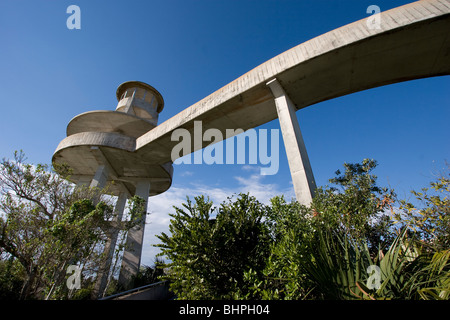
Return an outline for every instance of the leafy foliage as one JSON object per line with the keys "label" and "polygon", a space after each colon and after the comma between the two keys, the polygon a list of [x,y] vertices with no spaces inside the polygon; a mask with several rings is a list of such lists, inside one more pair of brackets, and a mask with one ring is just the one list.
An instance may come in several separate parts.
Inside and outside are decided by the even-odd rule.
{"label": "leafy foliage", "polygon": [[283,197],[274,197],[269,208],[266,222],[270,229],[271,235],[271,240],[269,246],[269,252],[266,262],[265,268],[259,273],[252,269],[245,272],[246,285],[248,289],[246,295],[239,294],[238,297],[244,299],[302,299],[307,297],[310,292],[313,283],[308,279],[300,263],[304,258],[310,247],[313,234],[313,227],[311,219],[312,215],[310,209],[296,202],[287,203]]}
{"label": "leafy foliage", "polygon": [[[14,266],[23,272],[21,276],[23,285],[18,296],[23,299],[42,299],[71,298],[76,292],[67,290],[66,281],[67,277],[66,270],[69,265],[79,265],[83,271],[84,290],[91,287],[99,266],[105,258],[103,250],[114,217],[113,206],[100,196],[106,191],[92,188],[76,188],[66,180],[70,172],[63,166],[50,171],[48,166],[27,164],[23,152],[16,152],[14,160],[3,159],[0,165],[0,258],[12,259]],[[115,226],[125,231],[133,226],[139,218],[140,210],[132,210],[133,221]],[[78,292],[78,296],[83,296],[87,293]]]}
{"label": "leafy foliage", "polygon": [[438,176],[437,180],[430,183],[430,188],[423,188],[420,192],[412,190],[412,193],[418,202],[423,204],[423,208],[418,208],[412,204],[406,201],[400,201],[401,205],[399,210],[394,217],[396,222],[408,228],[418,236],[436,249],[445,249],[450,247],[450,165],[447,163],[447,174],[442,173]]}
{"label": "leafy foliage", "polygon": [[364,159],[361,164],[344,164],[345,171],[342,175],[339,170],[335,172],[338,177],[328,180],[337,186],[329,187],[321,187],[316,191],[316,195],[312,204],[313,214],[324,227],[330,229],[336,229],[340,230],[353,240],[362,239],[366,239],[370,248],[376,251],[379,246],[392,240],[392,235],[389,234],[389,229],[392,224],[388,215],[383,212],[384,210],[391,209],[396,197],[394,191],[386,188],[381,188],[376,185],[376,181],[377,177],[371,173],[377,166],[376,160]]}
{"label": "leafy foliage", "polygon": [[20,293],[24,282],[26,278],[26,274],[23,267],[17,260],[11,257],[6,260],[0,260],[0,300],[16,300],[20,298]]}
{"label": "leafy foliage", "polygon": [[[365,159],[359,164],[344,164],[345,172],[336,171],[337,177],[329,181],[335,186],[318,188],[310,208],[293,201],[288,203],[281,197],[273,197],[270,206],[263,206],[250,197],[242,195],[234,202],[222,205],[214,219],[214,205],[203,197],[197,197],[194,205],[190,200],[182,206],[187,210],[177,208],[170,225],[171,235],[161,234],[163,252],[171,261],[169,267],[171,287],[180,299],[366,299],[448,299],[450,294],[448,236],[448,198],[426,193],[413,193],[425,202],[426,207],[419,210],[403,202],[400,208],[394,207],[396,196],[393,190],[377,187],[376,176],[372,174],[377,164],[374,160]],[[441,179],[431,185],[435,191],[448,192],[448,179]],[[401,209],[411,214],[402,223],[401,228],[397,228],[398,219],[392,219]]]}
{"label": "leafy foliage", "polygon": [[[376,177],[372,172],[378,164],[373,160],[366,159],[357,164],[344,164],[344,173],[337,171],[329,186],[319,187],[310,208],[293,201],[287,203],[283,197],[274,197],[269,205],[264,205],[247,194],[240,194],[216,207],[204,196],[195,197],[194,202],[189,199],[171,215],[170,234],[159,234],[161,254],[170,261],[166,264],[159,262],[155,268],[144,268],[135,280],[137,284],[155,281],[157,277],[171,281],[171,290],[181,299],[450,299],[450,231],[449,202],[450,180],[443,174],[431,186],[413,194],[423,207],[419,208],[405,201],[397,201],[394,191],[377,186]],[[93,286],[98,267],[105,257],[103,250],[111,226],[126,231],[140,223],[145,213],[144,200],[134,196],[129,204],[131,220],[122,222],[115,221],[112,206],[100,196],[105,191],[86,188],[75,188],[64,179],[71,173],[63,166],[50,171],[47,166],[26,164],[23,153],[15,153],[15,161],[3,160],[0,164],[0,295],[10,292],[17,293],[7,298],[62,298],[87,299]],[[66,285],[66,268],[73,263],[83,267],[83,290],[69,291]]]}
{"label": "leafy foliage", "polygon": [[161,241],[162,254],[167,256],[170,261],[170,273],[165,278],[171,281],[171,290],[181,299],[228,299],[233,298],[233,292],[244,287],[244,271],[251,269],[257,272],[263,268],[269,239],[268,229],[262,220],[266,214],[266,208],[252,197],[241,193],[237,199],[221,205],[216,214],[212,202],[202,196],[195,198],[195,205],[188,199],[183,209],[175,207],[176,213],[172,215],[170,226],[171,237],[164,233],[158,237]]}
{"label": "leafy foliage", "polygon": [[159,281],[158,279],[164,275],[164,271],[163,267],[164,263],[161,259],[156,259],[155,263],[153,266],[149,266],[145,265],[141,266],[138,274],[134,277],[133,281],[134,287],[139,287],[157,282]]}

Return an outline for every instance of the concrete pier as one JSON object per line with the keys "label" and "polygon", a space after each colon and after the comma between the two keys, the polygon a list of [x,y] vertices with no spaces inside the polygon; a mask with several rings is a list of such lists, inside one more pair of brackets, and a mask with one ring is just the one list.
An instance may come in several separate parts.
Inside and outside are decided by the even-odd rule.
{"label": "concrete pier", "polygon": [[128,197],[128,192],[121,192],[119,195],[114,208],[114,216],[111,228],[105,231],[109,237],[105,245],[104,252],[106,256],[103,262],[99,268],[97,278],[92,295],[93,299],[101,298],[103,295],[107,286],[109,274],[111,270],[112,263],[120,229],[120,224],[121,224]]}
{"label": "concrete pier", "polygon": [[144,212],[140,222],[128,232],[124,253],[122,259],[122,264],[119,279],[119,284],[123,286],[125,289],[129,289],[130,281],[131,278],[138,273],[140,265],[141,259],[144,235],[148,202],[148,199],[150,191],[150,180],[143,180],[136,183],[136,195],[144,199]]}
{"label": "concrete pier", "polygon": [[283,89],[277,79],[273,79],[267,83],[274,95],[276,108],[285,147],[290,170],[295,193],[297,201],[307,206],[311,203],[316,187],[315,181],[307,152],[296,115],[296,108]]}

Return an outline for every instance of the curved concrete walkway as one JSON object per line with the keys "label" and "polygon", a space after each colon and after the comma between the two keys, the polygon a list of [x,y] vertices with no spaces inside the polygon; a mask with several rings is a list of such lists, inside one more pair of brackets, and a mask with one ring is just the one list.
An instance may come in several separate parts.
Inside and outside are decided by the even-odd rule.
{"label": "curved concrete walkway", "polygon": [[170,140],[172,131],[178,128],[183,128],[193,131],[194,121],[202,120],[203,131],[209,128],[219,128],[225,137],[225,129],[241,128],[245,130],[261,125],[278,117],[272,92],[266,84],[273,79],[277,79],[298,110],[329,99],[376,87],[409,80],[450,74],[450,0],[422,0],[381,13],[381,30],[372,30],[368,28],[366,18],[324,34],[299,45],[275,57],[252,70],[139,137],[136,142],[136,152],[149,162],[164,163],[171,160],[171,149],[179,142]]}
{"label": "curved concrete walkway", "polygon": [[[276,78],[295,106],[296,110],[333,98],[376,87],[409,80],[450,74],[450,0],[422,0],[381,13],[381,29],[370,29],[367,25],[367,18],[344,26],[307,41],[271,59],[257,67],[166,121],[136,138],[127,138],[123,143],[123,148],[134,161],[143,161],[147,164],[161,165],[171,162],[171,151],[178,141],[171,141],[171,133],[178,128],[185,128],[193,134],[194,121],[202,121],[203,131],[212,128],[220,129],[226,139],[226,129],[249,129],[278,118],[273,93],[266,83]],[[90,144],[88,140],[99,142],[98,133],[83,132],[69,136],[60,143],[55,152],[53,161],[58,161],[57,156],[62,150],[84,144]],[[100,139],[106,142],[105,146],[121,149],[118,145],[119,141],[113,137],[114,133]],[[199,150],[199,145],[192,144],[191,151]],[[202,149],[209,142],[203,142]]]}

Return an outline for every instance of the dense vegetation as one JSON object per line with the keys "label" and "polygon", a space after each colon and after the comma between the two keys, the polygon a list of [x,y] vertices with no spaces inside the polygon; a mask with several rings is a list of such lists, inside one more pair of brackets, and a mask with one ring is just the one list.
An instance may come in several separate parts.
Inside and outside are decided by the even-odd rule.
{"label": "dense vegetation", "polygon": [[171,288],[179,299],[448,299],[450,294],[449,203],[450,179],[444,175],[431,184],[431,190],[423,189],[421,193],[413,192],[424,207],[416,208],[412,204],[397,200],[393,190],[377,187],[376,176],[372,174],[377,164],[372,160],[364,160],[359,164],[344,164],[345,173],[336,172],[337,176],[329,181],[333,186],[326,186],[318,189],[310,207],[305,207],[294,201],[289,203],[282,197],[274,197],[269,205],[263,205],[247,194],[240,194],[235,198],[230,198],[217,208],[204,196],[195,197],[195,202],[189,200],[171,216],[170,234],[160,234],[162,254],[171,262],[166,265],[170,273],[163,277],[171,282]]}
{"label": "dense vegetation", "polygon": [[[413,192],[415,205],[399,199],[391,189],[379,187],[373,171],[378,163],[368,159],[356,164],[344,164],[343,172],[337,171],[329,186],[318,187],[311,205],[307,207],[276,195],[267,206],[248,194],[235,195],[216,207],[206,196],[198,196],[175,208],[169,227],[170,233],[159,235],[162,260],[157,260],[155,267],[143,267],[134,281],[136,286],[169,279],[171,290],[181,299],[450,299],[450,181],[448,173],[442,174],[426,188]],[[3,160],[0,165],[0,299],[91,299],[98,294],[94,289],[99,267],[105,264],[105,246],[115,215],[110,199],[101,195],[108,191],[75,187],[65,180],[71,173],[63,167],[50,170],[47,166],[26,164],[23,153],[16,153],[14,160]],[[133,198],[129,205],[130,219],[113,225],[120,229],[123,242],[127,232],[145,213],[141,199]],[[81,289],[70,289],[68,268],[72,265],[81,266]],[[111,272],[107,295],[121,290]],[[116,251],[115,264],[124,242]],[[106,265],[108,269],[115,269],[116,265]]]}
{"label": "dense vegetation", "polygon": [[[122,231],[122,243],[116,255],[122,250],[127,231],[131,229],[145,212],[142,205],[142,199],[134,197],[130,201],[130,219],[121,223],[115,222],[115,214],[111,200],[102,195],[108,191],[81,187],[76,188],[65,179],[71,174],[65,167],[51,169],[44,165],[35,166],[28,164],[22,152],[16,152],[13,160],[3,159],[0,164],[0,299],[76,299],[94,297],[99,293],[94,291],[95,282],[101,266],[108,270],[112,265],[104,265],[108,254],[103,250],[113,227]],[[76,277],[82,282],[79,286],[73,281]],[[77,268],[80,272],[75,278]]]}

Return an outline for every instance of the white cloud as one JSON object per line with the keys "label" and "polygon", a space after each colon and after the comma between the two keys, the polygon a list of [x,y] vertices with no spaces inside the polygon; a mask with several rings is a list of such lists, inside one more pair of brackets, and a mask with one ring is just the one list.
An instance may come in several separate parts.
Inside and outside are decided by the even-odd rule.
{"label": "white cloud", "polygon": [[260,167],[255,165],[243,165],[241,168],[242,170],[247,171],[256,171],[254,172],[258,171],[258,172],[260,171]]}

